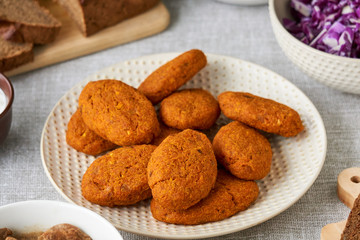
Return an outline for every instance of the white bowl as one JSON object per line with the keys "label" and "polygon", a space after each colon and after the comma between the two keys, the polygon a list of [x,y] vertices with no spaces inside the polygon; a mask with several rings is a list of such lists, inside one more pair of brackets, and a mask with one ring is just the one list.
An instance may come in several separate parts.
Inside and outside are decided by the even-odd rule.
{"label": "white bowl", "polygon": [[290,0],[269,0],[269,8],[270,18],[274,34],[280,46],[288,58],[303,71],[312,78],[330,87],[346,92],[360,94],[360,59],[342,57],[323,52],[307,45],[303,43],[290,34],[284,27],[282,23],[283,18],[291,18],[290,9]]}
{"label": "white bowl", "polygon": [[101,216],[83,207],[68,203],[62,202],[42,200],[35,200],[31,201],[18,202],[0,207],[0,228],[8,228],[14,231],[22,233],[31,232],[44,231],[57,224],[66,223],[71,224],[79,228],[87,234],[94,240],[123,240],[117,229]]}

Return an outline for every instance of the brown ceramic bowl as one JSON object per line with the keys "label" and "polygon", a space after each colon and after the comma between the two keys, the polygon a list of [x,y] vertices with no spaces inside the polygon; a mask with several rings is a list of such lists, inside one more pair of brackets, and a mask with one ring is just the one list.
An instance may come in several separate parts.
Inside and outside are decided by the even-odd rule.
{"label": "brown ceramic bowl", "polygon": [[0,89],[5,93],[6,99],[6,105],[5,109],[1,112],[0,113],[0,144],[4,141],[10,129],[12,120],[12,105],[14,98],[14,91],[13,87],[11,83],[4,75],[0,73]]}

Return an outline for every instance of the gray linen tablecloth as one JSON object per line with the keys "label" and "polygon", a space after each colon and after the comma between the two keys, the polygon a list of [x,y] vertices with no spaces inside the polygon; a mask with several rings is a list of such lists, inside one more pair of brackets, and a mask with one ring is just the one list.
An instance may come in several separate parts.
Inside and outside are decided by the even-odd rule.
{"label": "gray linen tablecloth", "polygon": [[[13,110],[13,124],[8,138],[0,147],[0,206],[20,201],[42,199],[65,201],[53,187],[45,174],[41,163],[40,150],[40,138],[44,123],[51,110],[60,97],[78,82],[96,71],[115,63],[145,55],[167,52],[180,52],[195,48],[201,49],[205,52],[231,56],[256,63],[272,70],[283,76],[302,90],[312,101],[322,116],[327,131],[328,145],[326,160],[321,173],[311,188],[297,203],[281,214],[259,225],[243,231],[213,239],[319,239],[321,228],[328,223],[337,222],[346,218],[350,210],[339,201],[336,191],[337,175],[346,168],[359,166],[360,146],[360,96],[340,92],[321,85],[305,75],[286,58],[277,43],[272,31],[266,5],[250,7],[223,4],[215,1],[197,0],[163,0],[171,15],[171,23],[165,31],[157,35],[103,51],[20,75],[11,78],[16,94]],[[148,239],[147,237],[121,232],[125,239]]]}

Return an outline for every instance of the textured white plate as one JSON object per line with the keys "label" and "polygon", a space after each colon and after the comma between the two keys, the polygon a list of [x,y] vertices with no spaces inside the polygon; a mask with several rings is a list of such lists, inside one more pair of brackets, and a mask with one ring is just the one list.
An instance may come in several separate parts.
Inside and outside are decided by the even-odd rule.
{"label": "textured white plate", "polygon": [[[277,74],[259,66],[242,60],[229,57],[207,54],[208,62],[207,66],[182,88],[201,87],[210,91],[215,97],[225,90],[240,91],[246,91],[284,103],[298,111],[305,127],[305,131],[293,138],[286,138],[269,135],[273,153],[273,161],[270,174],[264,179],[258,182],[260,189],[260,194],[256,203],[247,210],[223,221],[193,226],[187,226],[168,224],[152,219],[148,200],[132,206],[111,208],[98,206],[90,203],[81,196],[81,179],[87,168],[95,158],[78,152],[66,144],[65,136],[67,124],[71,116],[77,110],[77,100],[80,93],[87,82],[106,78],[117,79],[136,87],[156,68],[179,54],[170,53],[142,57],[114,65],[88,77],[74,87],[62,97],[53,109],[46,122],[43,130],[41,142],[41,152],[44,169],[53,185],[67,200],[88,208],[105,217],[119,229],[144,235],[163,238],[194,239],[221,235],[245,229],[263,222],[275,216],[285,210],[297,201],[310,187],[317,177],[324,163],[326,152],[326,134],[322,120],[317,110],[308,98],[297,88],[291,83]],[[217,122],[217,126],[207,133],[212,136],[220,126],[230,121],[222,115]]]}
{"label": "textured white plate", "polygon": [[62,202],[42,200],[36,200],[32,201],[26,201],[14,203],[0,207],[0,228],[6,227],[16,232],[24,233],[44,231],[55,225],[65,223],[71,224],[79,228],[87,234],[94,240],[121,240],[123,239],[115,227],[99,215],[85,208],[73,204]]}
{"label": "textured white plate", "polygon": [[268,0],[217,0],[217,1],[231,4],[248,5],[259,5],[268,3]]}

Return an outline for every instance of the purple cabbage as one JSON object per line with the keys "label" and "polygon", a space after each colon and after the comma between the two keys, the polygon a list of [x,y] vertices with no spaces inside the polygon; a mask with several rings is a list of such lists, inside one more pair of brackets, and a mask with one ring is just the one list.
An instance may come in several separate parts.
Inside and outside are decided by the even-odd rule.
{"label": "purple cabbage", "polygon": [[291,0],[291,10],[294,20],[287,19],[283,19],[284,27],[295,37],[304,43],[319,50],[330,53],[335,55],[356,58],[360,58],[360,0]]}

